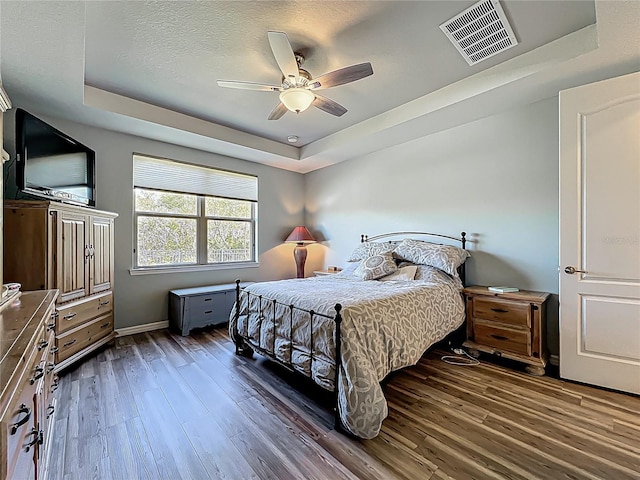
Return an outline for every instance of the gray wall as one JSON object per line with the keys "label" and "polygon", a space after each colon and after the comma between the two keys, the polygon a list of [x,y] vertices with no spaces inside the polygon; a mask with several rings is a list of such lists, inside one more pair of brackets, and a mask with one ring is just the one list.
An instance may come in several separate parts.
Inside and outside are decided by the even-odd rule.
{"label": "gray wall", "polygon": [[521,288],[554,293],[548,313],[548,344],[552,353],[558,353],[558,117],[557,98],[552,98],[444,131],[305,175],[306,224],[313,226],[326,242],[309,255],[309,270],[329,265],[344,265],[348,254],[357,244],[362,233],[370,235],[401,230],[429,231],[456,235],[465,230],[468,234],[472,257],[467,264],[467,284],[512,285]]}
{"label": "gray wall", "polygon": [[[241,160],[79,124],[60,119],[39,115],[36,109],[27,110],[96,151],[97,208],[118,213],[115,225],[115,315],[116,329],[168,319],[168,291],[177,288],[232,282],[237,278],[247,281],[253,281],[294,277],[293,245],[282,243],[293,227],[303,223],[304,181],[300,174]],[[132,152],[153,155],[257,175],[259,179],[258,240],[259,268],[231,269],[195,272],[131,276],[129,272],[132,263],[133,227]],[[15,109],[5,115],[5,148],[15,159]],[[13,199],[13,193],[7,188],[6,196]],[[12,177],[8,182],[12,187],[16,183]]]}

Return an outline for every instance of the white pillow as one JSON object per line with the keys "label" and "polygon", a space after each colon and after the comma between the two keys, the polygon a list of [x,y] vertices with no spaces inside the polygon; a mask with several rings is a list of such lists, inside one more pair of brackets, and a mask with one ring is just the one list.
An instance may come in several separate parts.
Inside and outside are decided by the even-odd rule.
{"label": "white pillow", "polygon": [[393,243],[363,242],[353,251],[347,261],[347,262],[351,262],[363,260],[371,256],[386,253],[391,252],[395,249],[397,245]]}
{"label": "white pillow", "polygon": [[358,262],[352,262],[347,264],[347,266],[336,274],[334,275],[343,276],[348,276],[350,277],[358,274],[356,272],[359,267],[361,262],[357,261]]}
{"label": "white pillow", "polygon": [[397,271],[397,266],[390,252],[385,254],[375,255],[369,257],[362,261],[359,268],[357,270],[363,280],[375,280]]}
{"label": "white pillow", "polygon": [[380,281],[411,281],[415,278],[418,266],[414,265],[400,267],[396,272],[395,272],[378,279]]}
{"label": "white pillow", "polygon": [[409,261],[415,264],[433,266],[455,277],[458,276],[457,268],[465,262],[466,258],[470,256],[466,250],[453,246],[436,244],[410,239],[404,239],[397,247],[394,251],[396,257],[403,260]]}

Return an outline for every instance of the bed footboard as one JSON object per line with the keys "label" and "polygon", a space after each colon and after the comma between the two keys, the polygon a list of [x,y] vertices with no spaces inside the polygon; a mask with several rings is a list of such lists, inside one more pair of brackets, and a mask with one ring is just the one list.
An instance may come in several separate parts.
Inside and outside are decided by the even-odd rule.
{"label": "bed footboard", "polygon": [[[238,326],[241,307],[241,294],[243,290],[240,286],[240,280],[236,280],[236,302],[233,332],[236,354],[245,356],[250,355],[255,351],[273,360],[293,372],[312,378],[314,355],[314,342],[313,335],[314,317],[319,317],[333,321],[334,326],[334,338],[335,352],[333,360],[335,365],[334,391],[334,424],[337,431],[345,432],[340,416],[338,399],[339,389],[339,376],[342,362],[341,349],[341,342],[342,304],[335,303],[335,316],[331,316],[298,307],[292,304],[286,305],[274,299],[267,298],[262,295],[257,295],[250,292],[244,292],[248,297],[253,296],[258,299],[259,313],[264,318],[263,306],[271,304],[273,308],[273,316],[272,329],[273,341],[271,350],[250,343],[248,332],[241,332]],[[309,314],[310,319],[309,338],[310,363],[309,376],[294,367],[292,362],[293,338],[293,328],[289,328],[289,345],[291,350],[288,362],[277,357],[275,350],[276,338],[276,305],[280,305],[289,309],[292,324],[294,311],[300,311]],[[262,330],[262,322],[258,327]],[[246,304],[249,305],[249,297]]]}

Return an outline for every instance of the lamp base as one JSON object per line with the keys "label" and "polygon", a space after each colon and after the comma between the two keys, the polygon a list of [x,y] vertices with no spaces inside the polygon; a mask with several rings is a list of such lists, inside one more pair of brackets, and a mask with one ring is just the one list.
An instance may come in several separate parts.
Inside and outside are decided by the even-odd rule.
{"label": "lamp base", "polygon": [[297,278],[304,278],[305,276],[304,272],[307,255],[307,247],[303,244],[297,244],[294,250],[294,257],[296,262],[297,270]]}

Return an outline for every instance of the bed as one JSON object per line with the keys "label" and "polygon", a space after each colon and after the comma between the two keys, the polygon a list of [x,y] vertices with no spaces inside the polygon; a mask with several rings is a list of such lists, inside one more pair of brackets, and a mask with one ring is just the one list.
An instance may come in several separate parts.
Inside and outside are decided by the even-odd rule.
{"label": "bed", "polygon": [[[464,231],[459,238],[420,232],[409,232],[413,235],[427,235],[451,239],[461,243],[462,249],[408,238],[401,241],[383,242],[377,241],[400,233],[386,234],[370,238],[363,236],[361,245],[348,260],[354,260],[340,273],[327,276],[256,283],[242,289],[237,282],[236,303],[230,317],[229,330],[238,354],[256,351],[310,378],[321,387],[335,392],[336,427],[362,438],[373,438],[378,434],[388,409],[380,382],[393,371],[415,364],[429,347],[457,329],[464,323],[464,304],[460,293],[464,279],[464,261],[469,254],[464,249],[466,240]],[[377,257],[392,258],[395,266],[387,265],[391,273],[386,273]],[[452,252],[455,259],[442,258],[442,249]],[[367,265],[374,265],[375,274],[368,275]],[[435,258],[431,250],[425,257],[425,249],[438,250]]]}

